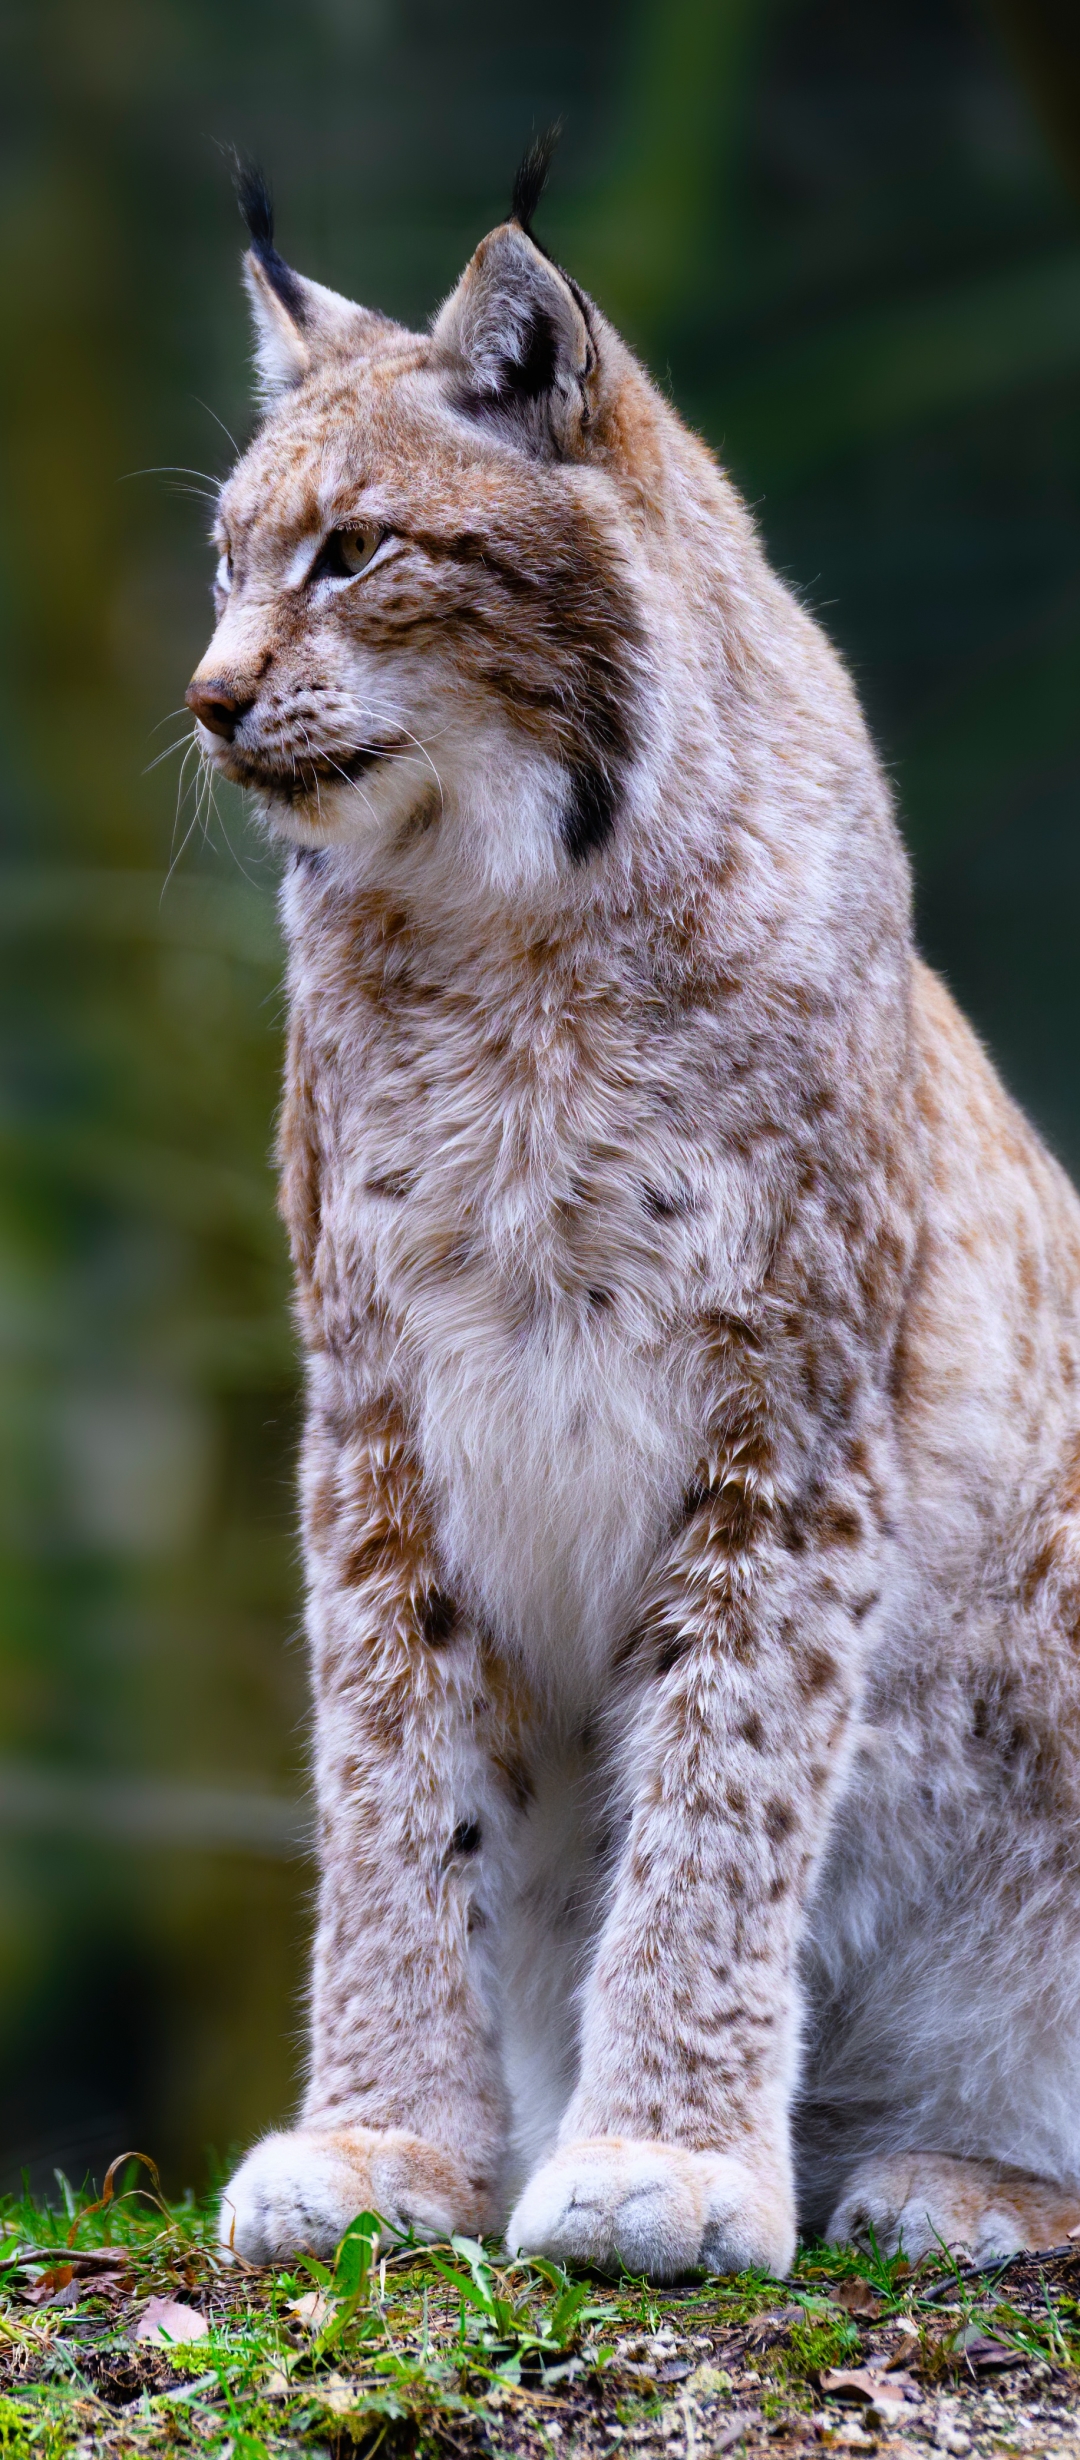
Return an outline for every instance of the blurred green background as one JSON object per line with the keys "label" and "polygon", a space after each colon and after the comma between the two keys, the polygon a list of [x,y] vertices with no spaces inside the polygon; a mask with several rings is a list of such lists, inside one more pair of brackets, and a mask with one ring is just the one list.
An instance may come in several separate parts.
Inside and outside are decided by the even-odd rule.
{"label": "blurred green background", "polygon": [[850,657],[892,772],[918,872],[921,933],[1060,1155],[1080,1171],[1080,835],[1080,224],[1080,21],[1073,1],[948,0],[548,0],[542,11],[464,0],[2,0],[0,42],[4,470],[0,944],[0,2184],[95,2172],[129,2144],[157,2154],[172,2188],[204,2179],[207,2158],[286,2110],[299,2066],[309,1866],[304,1857],[304,1694],[291,1488],[298,1380],[269,1162],[283,1022],[272,859],[227,797],[215,822],[178,794],[178,704],[209,627],[205,497],[250,426],[237,220],[218,140],[256,151],[274,176],[283,250],[307,272],[415,322],[424,320],[506,202],[514,164],[532,133],[563,113],[567,128],[541,230],[725,457],[756,507],[771,553]]}

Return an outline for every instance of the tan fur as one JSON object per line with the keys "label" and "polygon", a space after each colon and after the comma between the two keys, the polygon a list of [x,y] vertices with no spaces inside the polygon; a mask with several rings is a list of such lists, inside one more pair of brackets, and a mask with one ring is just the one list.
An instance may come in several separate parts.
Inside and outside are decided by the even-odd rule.
{"label": "tan fur", "polygon": [[[735,491],[593,309],[512,224],[489,237],[429,337],[416,337],[296,280],[290,307],[252,261],[268,419],[222,496],[220,625],[191,691],[206,756],[256,792],[268,824],[299,847],[283,886],[292,1027],[280,1150],[310,1388],[303,1484],[322,1861],[309,2082],[300,2128],[256,2147],[227,2191],[222,2230],[251,2259],[332,2243],[359,2203],[425,2229],[507,2224],[512,2244],[669,2275],[691,2263],[788,2265],[797,2221],[897,2235],[932,2227],[978,2247],[1058,2232],[1080,2189],[1076,1732],[1080,1699],[1080,1209],[947,998],[912,953],[906,864],[851,686],[825,639],[770,573]],[[341,567],[341,530],[372,558],[357,578]]]}
{"label": "tan fur", "polygon": [[850,2181],[830,2228],[834,2240],[903,2247],[912,2261],[946,2244],[987,2263],[1029,2248],[1047,2249],[1064,2244],[1080,2223],[1080,2192],[1068,2194],[1001,2162],[956,2160],[942,2155],[910,2153],[870,2163]]}

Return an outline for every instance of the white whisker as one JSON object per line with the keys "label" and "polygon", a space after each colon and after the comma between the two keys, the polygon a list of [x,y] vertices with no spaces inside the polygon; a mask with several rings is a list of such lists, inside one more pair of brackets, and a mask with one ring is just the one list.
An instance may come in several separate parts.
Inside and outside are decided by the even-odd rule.
{"label": "white whisker", "polygon": [[193,734],[182,762],[178,786],[177,808],[173,828],[173,838],[174,850],[161,892],[159,906],[163,903],[173,876],[196,827],[198,819],[198,804],[197,799],[191,819],[178,848],[175,848],[176,833],[179,823],[182,804],[185,794],[184,775],[191,753],[199,749]]}
{"label": "white whisker", "polygon": [[190,744],[193,739],[192,735],[188,734],[178,738],[170,745],[160,752],[143,768],[142,775],[147,776],[161,764],[176,753],[185,744]]}
{"label": "white whisker", "polygon": [[192,396],[196,404],[206,412],[214,421],[225,435],[238,459],[241,457],[241,449],[232,435],[225,423],[215,411],[198,396]]}
{"label": "white whisker", "polygon": [[123,483],[134,479],[152,475],[195,478],[204,482],[216,495],[220,493],[224,481],[200,470],[183,465],[152,465],[148,467],[121,474],[117,483]]}

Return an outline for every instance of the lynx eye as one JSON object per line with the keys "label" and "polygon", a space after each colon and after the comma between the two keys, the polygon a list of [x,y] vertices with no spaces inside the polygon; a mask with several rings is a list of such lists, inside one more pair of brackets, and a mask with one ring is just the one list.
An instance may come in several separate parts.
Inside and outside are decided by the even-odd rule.
{"label": "lynx eye", "polygon": [[343,580],[355,579],[368,568],[387,534],[385,530],[373,525],[358,525],[332,531],[313,567],[311,578],[316,579],[328,578]]}

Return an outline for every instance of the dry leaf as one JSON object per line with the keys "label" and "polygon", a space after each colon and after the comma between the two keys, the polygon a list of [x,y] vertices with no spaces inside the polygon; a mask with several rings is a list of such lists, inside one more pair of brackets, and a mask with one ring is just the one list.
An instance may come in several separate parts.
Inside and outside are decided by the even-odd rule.
{"label": "dry leaf", "polygon": [[911,2401],[919,2401],[923,2396],[920,2386],[911,2375],[901,2370],[899,2366],[882,2368],[877,2378],[885,2395]]}
{"label": "dry leaf", "polygon": [[829,2392],[851,2392],[863,2399],[872,2399],[880,2379],[879,2375],[867,2369],[838,2369],[826,2368],[821,2371],[819,2379],[823,2390]]}
{"label": "dry leaf", "polygon": [[822,2369],[819,2379],[823,2391],[836,2394],[848,2393],[865,2402],[877,2403],[882,2399],[891,2404],[902,2403],[906,2397],[917,2397],[917,2387],[911,2379],[894,2371],[886,2373],[882,2368],[863,2368],[849,2369]]}
{"label": "dry leaf", "polygon": [[866,2282],[860,2278],[853,2278],[844,2281],[831,2288],[828,2293],[833,2303],[852,2316],[876,2319],[881,2313],[881,2302]]}
{"label": "dry leaf", "polygon": [[312,2290],[289,2304],[288,2312],[312,2331],[319,2331],[330,2313],[329,2303],[322,2290]]}
{"label": "dry leaf", "polygon": [[80,2295],[79,2283],[74,2280],[70,2280],[51,2291],[40,2288],[25,2301],[41,2308],[51,2310],[72,2308],[78,2304]]}
{"label": "dry leaf", "polygon": [[909,2315],[891,2319],[889,2329],[903,2335],[902,2344],[891,2352],[875,2359],[875,2363],[881,2366],[885,2372],[890,2373],[906,2364],[907,2360],[917,2354],[917,2345],[919,2341],[919,2327]]}
{"label": "dry leaf", "polygon": [[[67,2262],[56,2262],[39,2275],[34,2288],[25,2292],[25,2302],[34,2305],[57,2303],[57,2294],[73,2287],[73,2266]],[[70,2297],[66,2302],[70,2304],[75,2301]],[[76,2299],[79,2292],[75,2289],[74,2294]]]}
{"label": "dry leaf", "polygon": [[973,2322],[963,2326],[950,2340],[946,2353],[953,2362],[962,2361],[979,2370],[1003,2369],[1022,2364],[1024,2360],[1021,2352],[998,2339]]}
{"label": "dry leaf", "polygon": [[101,2260],[87,2261],[85,2252],[76,2252],[52,2263],[38,2275],[34,2286],[23,2292],[24,2303],[35,2306],[74,2306],[84,2292],[116,2292],[126,2284],[130,2269],[126,2252],[121,2249],[100,2250]]}
{"label": "dry leaf", "polygon": [[345,2415],[357,2407],[361,2394],[360,2384],[351,2382],[335,2374],[311,2386],[312,2395],[335,2415]]}
{"label": "dry leaf", "polygon": [[792,2323],[804,2321],[804,2310],[800,2305],[790,2304],[779,2310],[761,2313],[753,2319],[748,2331],[748,2343],[755,2347],[768,2346],[773,2338],[779,2337]]}
{"label": "dry leaf", "polygon": [[207,2319],[197,2310],[168,2298],[155,2297],[150,2299],[139,2318],[134,2331],[134,2340],[162,2346],[187,2344],[207,2336],[209,2329]]}

